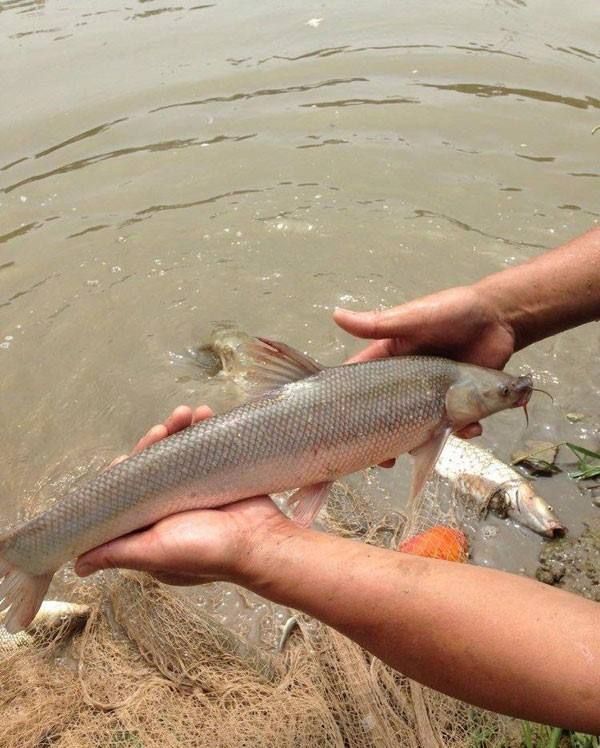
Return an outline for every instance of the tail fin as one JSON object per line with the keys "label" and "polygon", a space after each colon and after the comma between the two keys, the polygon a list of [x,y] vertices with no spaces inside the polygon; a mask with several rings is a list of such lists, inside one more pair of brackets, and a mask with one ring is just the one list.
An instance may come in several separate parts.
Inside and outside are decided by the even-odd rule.
{"label": "tail fin", "polygon": [[41,575],[33,575],[12,565],[0,556],[0,578],[4,578],[0,584],[0,611],[7,610],[3,623],[7,631],[12,634],[24,629],[30,624],[40,607],[53,576],[53,572]]}

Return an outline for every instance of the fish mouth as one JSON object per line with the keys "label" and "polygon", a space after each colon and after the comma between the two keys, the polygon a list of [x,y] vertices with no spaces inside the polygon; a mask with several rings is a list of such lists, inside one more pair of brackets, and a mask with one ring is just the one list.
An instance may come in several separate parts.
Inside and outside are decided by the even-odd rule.
{"label": "fish mouth", "polygon": [[527,375],[519,376],[514,385],[514,391],[517,396],[517,399],[512,407],[522,407],[524,411],[527,427],[529,424],[529,418],[527,410],[527,405],[531,397],[533,390],[533,382],[531,376]]}
{"label": "fish mouth", "polygon": [[513,407],[525,407],[528,403],[531,397],[533,390],[533,382],[531,376],[527,375],[519,376],[514,384],[513,390],[518,397]]}
{"label": "fish mouth", "polygon": [[565,537],[567,533],[567,528],[561,524],[553,525],[545,530],[545,536],[552,539],[557,539]]}

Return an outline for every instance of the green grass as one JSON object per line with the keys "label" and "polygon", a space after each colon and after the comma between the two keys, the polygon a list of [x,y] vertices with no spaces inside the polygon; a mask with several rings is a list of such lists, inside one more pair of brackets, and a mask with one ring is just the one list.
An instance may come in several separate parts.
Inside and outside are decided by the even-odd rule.
{"label": "green grass", "polygon": [[600,737],[582,733],[561,729],[524,721],[522,724],[522,748],[600,748]]}
{"label": "green grass", "polygon": [[576,480],[580,480],[591,479],[600,477],[600,454],[591,450],[569,442],[564,445],[568,447],[578,460],[578,468],[576,471],[569,473],[570,477]]}

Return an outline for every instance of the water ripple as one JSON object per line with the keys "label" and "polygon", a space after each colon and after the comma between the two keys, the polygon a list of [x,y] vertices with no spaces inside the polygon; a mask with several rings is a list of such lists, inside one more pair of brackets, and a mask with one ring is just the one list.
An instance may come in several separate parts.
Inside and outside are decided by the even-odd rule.
{"label": "water ripple", "polygon": [[117,124],[127,121],[128,117],[122,117],[87,130],[82,132],[46,149],[35,154],[34,158],[39,158],[47,155],[55,151],[72,144],[104,132]]}
{"label": "water ripple", "polygon": [[390,97],[382,99],[356,98],[333,101],[320,102],[300,104],[300,107],[316,108],[343,107],[369,105],[405,104],[416,104],[420,103],[418,99],[403,97]]}
{"label": "water ripple", "polygon": [[0,303],[0,307],[4,307],[8,306],[17,299],[28,295],[37,289],[44,285],[51,279],[59,275],[56,273],[52,273],[41,280],[35,283],[26,289],[15,293],[4,303]]}
{"label": "water ripple", "polygon": [[71,234],[66,238],[70,239],[80,237],[86,234],[95,232],[107,228],[111,227],[107,224],[100,224],[87,228],[81,231]]}
{"label": "water ripple", "polygon": [[45,0],[6,0],[0,4],[0,11],[19,9],[18,13],[26,13],[37,10],[44,7],[45,3]]}
{"label": "water ripple", "polygon": [[29,157],[25,156],[17,159],[1,167],[0,166],[0,171],[4,171],[8,170],[14,166],[27,160],[28,160]]}
{"label": "water ripple", "polygon": [[170,150],[177,150],[192,147],[209,145],[227,141],[237,142],[255,137],[256,133],[237,136],[220,135],[208,140],[198,138],[178,139],[119,149],[84,158],[56,168],[21,180],[6,187],[1,191],[8,193],[24,185],[36,182],[54,176],[67,173],[81,169],[93,164],[142,152],[151,153]]}
{"label": "water ripple", "polygon": [[319,143],[309,144],[295,146],[299,149],[304,149],[317,148],[330,145],[335,145],[348,144],[349,142],[348,140],[340,139],[327,139]]}
{"label": "water ripple", "polygon": [[513,246],[529,247],[539,249],[547,249],[545,245],[510,239],[483,231],[453,217],[444,214],[422,209],[414,209],[415,218],[431,217],[436,218],[440,218],[465,231],[470,232]]}
{"label": "water ripple", "polygon": [[59,32],[62,29],[58,28],[50,28],[46,29],[40,29],[16,33],[9,36],[10,39],[20,39],[24,37],[41,34],[47,34]]}
{"label": "water ripple", "polygon": [[600,55],[598,55],[578,47],[564,47],[554,46],[547,43],[545,46],[555,51],[571,55],[590,63],[600,60]]}
{"label": "water ripple", "polygon": [[0,236],[0,244],[7,242],[12,239],[25,234],[40,227],[43,224],[40,222],[31,222],[12,231]]}
{"label": "water ripple", "polygon": [[303,92],[331,86],[341,85],[359,82],[369,82],[368,78],[360,77],[350,77],[352,78],[331,79],[312,84],[306,84],[270,89],[261,89],[250,92],[244,92],[233,94],[229,96],[220,96],[182,102],[160,106],[149,111],[152,113],[174,108],[193,106],[199,106],[210,103],[224,103],[251,99],[266,96],[273,96],[292,93]]}
{"label": "water ripple", "polygon": [[516,157],[536,162],[546,163],[547,162],[553,162],[557,159],[552,156],[534,156],[516,153],[515,154]]}
{"label": "water ripple", "polygon": [[579,98],[560,95],[534,89],[504,87],[495,85],[473,83],[445,84],[419,83],[423,87],[451,91],[485,97],[517,96],[543,102],[558,103],[581,109],[595,108],[600,110],[600,100],[590,96]]}
{"label": "water ripple", "polygon": [[343,46],[333,47],[326,47],[321,49],[313,50],[295,56],[279,55],[274,55],[257,60],[258,66],[273,60],[288,61],[297,61],[315,57],[319,58],[323,58],[354,50],[348,45]]}
{"label": "water ripple", "polygon": [[182,203],[155,205],[136,212],[138,216],[153,214],[158,212],[185,209],[200,205],[214,203],[226,198],[241,195],[264,192],[266,190],[257,188],[255,189],[249,189],[235,190],[194,201]]}

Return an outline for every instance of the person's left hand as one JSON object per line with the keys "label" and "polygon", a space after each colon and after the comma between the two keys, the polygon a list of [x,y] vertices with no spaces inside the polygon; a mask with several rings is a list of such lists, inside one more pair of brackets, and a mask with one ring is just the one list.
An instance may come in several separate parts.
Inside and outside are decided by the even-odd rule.
{"label": "person's left hand", "polygon": [[[242,583],[249,571],[248,562],[252,550],[260,543],[264,533],[290,522],[277,508],[267,495],[243,500],[220,508],[188,511],[166,517],[150,527],[113,540],[86,553],[79,558],[75,568],[79,575],[86,576],[100,569],[118,567],[150,572],[153,576],[166,583],[182,585],[198,584],[219,580]],[[212,411],[204,405],[194,411],[182,405],[162,424],[153,427],[134,447],[132,454],[139,452],[162,439],[212,415]],[[125,459],[126,455],[116,459],[113,464]]]}

